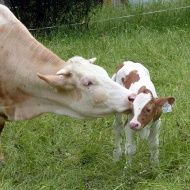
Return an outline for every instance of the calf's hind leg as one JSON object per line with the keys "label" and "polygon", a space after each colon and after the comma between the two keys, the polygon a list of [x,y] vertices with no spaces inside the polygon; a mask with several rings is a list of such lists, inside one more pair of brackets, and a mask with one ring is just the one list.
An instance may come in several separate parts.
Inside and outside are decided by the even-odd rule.
{"label": "calf's hind leg", "polygon": [[[0,136],[1,134],[1,133],[4,127],[5,123],[5,121],[3,117],[0,117]],[[0,137],[0,163],[4,161],[4,158],[1,147],[1,135]]]}

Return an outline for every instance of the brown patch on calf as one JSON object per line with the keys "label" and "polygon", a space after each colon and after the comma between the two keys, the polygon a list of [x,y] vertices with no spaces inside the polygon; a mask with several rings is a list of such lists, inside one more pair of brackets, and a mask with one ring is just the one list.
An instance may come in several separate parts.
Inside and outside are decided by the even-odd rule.
{"label": "brown patch on calf", "polygon": [[[141,128],[143,128],[151,121],[157,121],[160,117],[162,113],[162,106],[167,102],[171,105],[175,102],[175,98],[174,97],[158,98],[153,98],[152,96],[152,98],[144,107],[139,115],[137,119],[141,124]],[[153,94],[151,92],[152,91],[148,90],[147,88],[147,91],[150,91],[149,93]]]}
{"label": "brown patch on calf", "polygon": [[161,115],[162,114],[162,110],[161,107],[156,104],[155,98],[152,98],[144,107],[139,115],[137,119],[141,124],[141,128],[144,128],[149,122],[153,121],[157,121]]}
{"label": "brown patch on calf", "polygon": [[142,86],[141,89],[140,87],[137,94],[143,93],[148,94],[149,92],[152,96],[153,97],[152,93],[148,88],[147,90],[146,86]]}
{"label": "brown patch on calf", "polygon": [[122,78],[122,83],[124,84],[125,88],[129,89],[132,83],[133,85],[134,83],[139,81],[140,79],[139,75],[137,70],[135,70],[131,71],[125,78]]}
{"label": "brown patch on calf", "polygon": [[173,97],[168,97],[166,98],[160,98],[156,99],[156,103],[160,106],[162,106],[167,102],[171,105],[173,105],[174,101],[175,103],[175,98]]}
{"label": "brown patch on calf", "polygon": [[154,116],[153,121],[157,121],[159,119],[162,114],[162,108],[160,106],[156,106],[156,112]]}
{"label": "brown patch on calf", "polygon": [[157,103],[158,98],[154,98],[152,93],[151,90],[147,89],[146,86],[142,86],[138,91],[138,94],[142,93],[149,94],[147,93],[151,94],[152,98],[144,107],[139,115],[137,119],[141,124],[141,128],[144,128],[149,122],[153,121],[157,121],[161,115],[162,114],[162,110],[160,106]]}
{"label": "brown patch on calf", "polygon": [[117,68],[115,72],[116,73],[125,65],[123,64],[124,63],[120,64]]}

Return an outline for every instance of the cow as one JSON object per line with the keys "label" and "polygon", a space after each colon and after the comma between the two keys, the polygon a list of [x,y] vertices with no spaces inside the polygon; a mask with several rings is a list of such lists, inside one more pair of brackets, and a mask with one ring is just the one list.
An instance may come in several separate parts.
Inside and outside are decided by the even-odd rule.
{"label": "cow", "polygon": [[[153,167],[159,162],[158,153],[159,155],[158,144],[159,146],[158,132],[160,127],[161,121],[160,117],[163,112],[171,112],[171,105],[174,103],[175,99],[174,97],[158,98],[156,92],[154,85],[151,80],[149,72],[143,65],[139,63],[135,63],[131,61],[126,61],[118,67],[115,73],[112,77],[112,81],[113,80],[126,88],[134,92],[136,95],[128,96],[132,103],[132,113],[128,114],[125,124],[126,144],[125,143],[126,164],[125,168],[130,167],[132,162],[132,157],[136,152],[135,136],[136,132],[140,132],[140,137],[144,139],[148,139],[148,145],[151,157],[150,159],[150,163]],[[113,124],[114,128],[115,138],[115,148],[113,152],[113,160],[117,162],[122,154],[120,143],[121,136],[123,128],[123,123],[122,114],[119,113],[115,115],[115,119]]]}
{"label": "cow", "polygon": [[[14,15],[6,6],[0,4],[0,133],[2,132],[5,122],[5,121],[28,120],[44,113],[52,113],[69,116],[80,119],[90,119],[112,115],[118,112],[124,112],[130,109],[130,103],[128,97],[133,93],[111,80],[106,71],[100,66],[93,64],[97,58],[87,59],[77,56],[73,57],[66,62],[45,47],[34,38],[27,29]],[[0,161],[5,160],[0,147]]]}

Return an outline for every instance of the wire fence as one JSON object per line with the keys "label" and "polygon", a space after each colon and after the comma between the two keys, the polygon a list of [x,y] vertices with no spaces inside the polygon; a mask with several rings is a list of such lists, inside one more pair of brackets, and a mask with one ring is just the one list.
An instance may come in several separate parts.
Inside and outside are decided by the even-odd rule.
{"label": "wire fence", "polygon": [[[115,20],[129,18],[139,16],[145,15],[149,15],[153,14],[166,12],[179,10],[186,9],[190,8],[190,4],[189,6],[183,6],[175,8],[167,9],[158,10],[154,11],[145,12],[138,14],[132,14],[123,16],[108,18],[103,19],[91,22],[92,24],[95,23],[108,21],[113,20]],[[81,22],[79,23],[67,24],[56,26],[50,26],[38,28],[30,28],[29,31],[45,30],[49,29],[60,28],[68,26],[75,26],[87,24],[85,22]]]}

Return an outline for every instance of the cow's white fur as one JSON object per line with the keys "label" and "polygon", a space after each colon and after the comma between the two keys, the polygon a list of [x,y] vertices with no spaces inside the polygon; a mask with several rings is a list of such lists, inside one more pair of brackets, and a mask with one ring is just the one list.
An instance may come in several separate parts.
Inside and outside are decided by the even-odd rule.
{"label": "cow's white fur", "polygon": [[[91,119],[105,116],[113,114],[117,112],[122,112],[130,109],[128,98],[131,92],[113,81],[109,78],[107,72],[102,68],[96,65],[92,64],[97,58],[94,58],[87,60],[81,57],[74,57],[68,60],[66,63],[36,40],[25,27],[13,14],[6,6],[0,5],[0,119],[13,120],[23,120],[30,119],[46,112],[48,112],[65,115],[81,119]],[[4,121],[0,125],[0,131],[4,125]],[[0,159],[2,154],[0,150]]]}
{"label": "cow's white fur", "polygon": [[[125,127],[126,141],[125,147],[126,161],[126,167],[130,166],[132,161],[132,156],[135,154],[136,150],[136,146],[134,137],[137,131],[130,128],[130,122],[135,122],[140,125],[141,124],[137,121],[137,117],[146,103],[150,101],[151,99],[151,95],[149,94],[140,93],[136,97],[133,103],[133,107],[134,116],[131,114],[128,115],[128,121]],[[124,62],[124,66],[116,73],[113,75],[112,79],[118,83],[123,86],[122,79],[123,78],[128,75],[131,71],[136,70],[137,70],[140,78],[140,80],[131,85],[129,89],[136,93],[137,93],[140,87],[145,86],[152,92],[154,98],[157,98],[157,96],[154,85],[150,79],[150,76],[148,71],[142,64],[138,63],[134,63],[130,61],[126,61],[128,62]],[[159,151],[158,149],[159,143],[158,136],[158,132],[161,122],[160,118],[158,120],[154,122],[152,121],[145,126],[144,128],[139,131],[141,138],[148,139],[148,144],[151,156],[151,157],[150,161],[152,165],[158,163],[158,155]],[[121,136],[123,128],[123,123],[122,114],[118,114],[115,116],[114,125],[113,123],[116,143],[115,141],[115,148],[113,152],[113,157],[114,161],[118,161],[120,157],[122,154],[120,143]]]}
{"label": "cow's white fur", "polygon": [[[7,7],[0,5],[0,45],[1,49],[0,54],[1,59],[0,64],[0,71],[2,72],[0,79],[2,84],[1,87],[13,96],[18,88],[25,92],[28,97],[23,103],[15,103],[11,100],[5,105],[4,100],[0,98],[0,112],[5,113],[9,120],[18,120],[29,119],[45,112],[52,112],[67,115],[81,119],[88,119],[106,116],[118,112],[122,112],[130,108],[129,107],[128,96],[131,92],[112,81],[108,76],[107,72],[102,68],[96,65],[92,64],[97,58],[94,58],[87,60],[81,57],[74,57],[66,62],[66,63],[34,39],[33,37],[24,26],[11,12]],[[6,111],[9,106],[14,107],[14,111]],[[40,73],[38,75],[43,81],[38,78],[36,73]],[[68,74],[62,72],[64,71],[70,72]]]}

